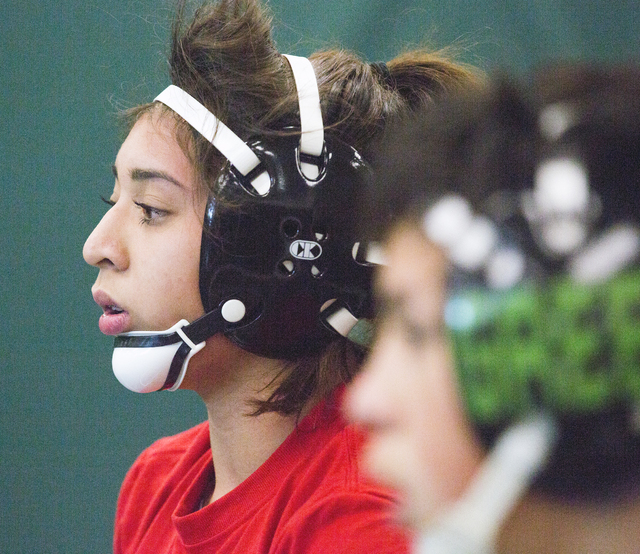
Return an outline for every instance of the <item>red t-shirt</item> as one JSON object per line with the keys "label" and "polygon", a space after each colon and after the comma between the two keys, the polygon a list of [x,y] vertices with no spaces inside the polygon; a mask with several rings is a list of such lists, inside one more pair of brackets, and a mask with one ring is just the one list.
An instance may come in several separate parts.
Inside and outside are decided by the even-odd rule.
{"label": "red t-shirt", "polygon": [[409,551],[410,538],[393,520],[395,508],[392,494],[368,480],[361,472],[357,457],[363,436],[353,425],[345,424],[335,398],[321,403],[299,423],[297,428],[253,474],[228,494],[201,509],[197,510],[204,488],[212,478],[213,468],[207,422],[175,436],[161,439],[143,452],[129,471],[121,489],[116,514],[114,548],[115,554],[211,553],[224,554],[282,553],[299,554],[361,553],[366,554],[405,553]]}

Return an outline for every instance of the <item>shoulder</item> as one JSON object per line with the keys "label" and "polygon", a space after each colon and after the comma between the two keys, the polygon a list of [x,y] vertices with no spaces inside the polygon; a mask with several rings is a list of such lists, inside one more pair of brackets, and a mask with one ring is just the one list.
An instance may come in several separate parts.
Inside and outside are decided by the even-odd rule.
{"label": "shoulder", "polygon": [[345,472],[335,472],[327,475],[314,494],[303,503],[288,520],[276,552],[304,552],[310,554],[346,552],[368,554],[372,552],[395,554],[410,552],[410,536],[396,521],[396,505],[393,495],[387,490],[373,483],[352,467]]}
{"label": "shoulder", "polygon": [[365,436],[360,429],[339,417],[330,424],[331,432],[324,435],[320,441],[309,438],[308,449],[300,471],[296,474],[289,505],[293,509],[286,521],[274,552],[336,553],[343,552],[370,554],[371,552],[397,554],[409,552],[409,535],[396,523],[397,507],[395,495],[389,490],[372,481],[360,466],[359,455]]}
{"label": "shoulder", "polygon": [[379,495],[393,504],[395,496],[387,489],[376,484],[363,469],[360,462],[362,448],[366,439],[366,434],[359,425],[347,422],[343,414],[342,403],[344,387],[340,387],[334,394],[318,406],[303,420],[295,431],[290,454],[299,460],[294,471],[302,481],[311,481],[314,486],[313,491],[308,491],[310,500],[322,495],[329,495],[335,493],[344,493],[355,494],[362,493]]}
{"label": "shoulder", "polygon": [[[208,424],[206,422],[174,436],[159,439],[141,453],[129,470],[121,486],[116,509],[114,537],[114,551],[123,552],[138,545],[153,522],[169,522],[174,505],[183,493],[184,474],[187,469],[198,465],[198,459],[203,465],[210,456]],[[164,528],[168,533],[169,526],[165,524]]]}
{"label": "shoulder", "polygon": [[187,430],[172,436],[160,438],[142,452],[138,457],[130,470],[139,470],[148,465],[164,464],[166,462],[172,462],[180,458],[193,449],[201,450],[209,447],[209,440],[208,423],[204,422],[196,426]]}
{"label": "shoulder", "polygon": [[209,442],[208,423],[204,422],[176,435],[159,439],[141,453],[128,471],[121,488],[119,503],[122,503],[123,499],[135,496],[134,491],[141,487],[148,491],[169,485],[174,478],[179,478],[181,473],[180,468],[184,466],[190,466],[210,448]]}
{"label": "shoulder", "polygon": [[325,485],[320,489],[323,493],[334,491],[369,492],[375,491],[391,501],[392,495],[389,490],[376,485],[368,476],[362,467],[360,461],[361,451],[366,439],[366,434],[360,426],[346,421],[342,407],[344,387],[340,387],[337,391],[300,422],[300,424],[294,433],[298,442],[296,454],[303,460],[303,473],[311,478],[316,477]]}

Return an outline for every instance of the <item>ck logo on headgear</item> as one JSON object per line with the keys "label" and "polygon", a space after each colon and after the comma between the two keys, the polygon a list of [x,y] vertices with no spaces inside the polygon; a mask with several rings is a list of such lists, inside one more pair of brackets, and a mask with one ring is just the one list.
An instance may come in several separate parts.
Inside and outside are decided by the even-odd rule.
{"label": "ck logo on headgear", "polygon": [[310,260],[314,260],[318,258],[322,255],[322,249],[320,245],[314,241],[296,240],[290,245],[290,252],[292,256],[298,259]]}

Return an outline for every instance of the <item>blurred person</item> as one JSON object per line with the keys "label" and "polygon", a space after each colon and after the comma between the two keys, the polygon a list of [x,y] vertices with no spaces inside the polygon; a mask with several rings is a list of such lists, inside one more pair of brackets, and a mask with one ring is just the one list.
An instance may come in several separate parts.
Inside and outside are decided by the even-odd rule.
{"label": "blurred person", "polygon": [[350,386],[346,403],[349,416],[369,429],[364,462],[375,477],[400,492],[399,519],[421,533],[415,549],[421,553],[559,553],[640,552],[640,67],[594,67],[568,64],[538,73],[526,87],[497,76],[487,92],[451,99],[423,117],[390,125],[381,144],[370,204],[363,218],[369,240],[382,240],[385,261],[376,276],[378,327],[369,362]]}

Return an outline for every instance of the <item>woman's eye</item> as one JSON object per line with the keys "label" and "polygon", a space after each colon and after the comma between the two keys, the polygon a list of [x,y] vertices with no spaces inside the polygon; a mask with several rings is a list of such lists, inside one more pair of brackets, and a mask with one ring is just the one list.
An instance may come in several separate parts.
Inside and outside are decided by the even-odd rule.
{"label": "woman's eye", "polygon": [[115,201],[108,199],[101,195],[100,197],[102,201],[111,207],[112,207],[115,205]]}
{"label": "woman's eye", "polygon": [[406,322],[404,326],[405,335],[409,343],[415,346],[421,346],[428,336],[424,329],[420,326],[410,322]]}
{"label": "woman's eye", "polygon": [[405,321],[403,325],[404,333],[408,343],[417,348],[424,348],[430,343],[442,340],[444,336],[444,330],[442,324],[424,325],[409,321]]}
{"label": "woman's eye", "polygon": [[159,219],[167,214],[166,210],[159,209],[140,202],[135,202],[136,206],[141,210],[142,214],[141,218],[140,223],[144,225],[147,224],[152,224],[156,223]]}

